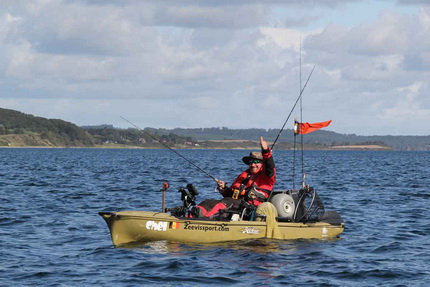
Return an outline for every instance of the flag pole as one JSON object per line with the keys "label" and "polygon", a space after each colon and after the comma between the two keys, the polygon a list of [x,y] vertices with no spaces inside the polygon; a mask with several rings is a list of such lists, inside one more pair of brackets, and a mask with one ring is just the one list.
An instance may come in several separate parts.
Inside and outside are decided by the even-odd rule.
{"label": "flag pole", "polygon": [[298,102],[300,100],[303,93],[313,72],[315,68],[315,66],[313,66],[313,67],[305,83],[305,84],[301,90],[299,95],[288,116],[278,134],[276,138],[271,147],[272,151],[273,150],[276,143],[284,129],[286,124],[288,121]]}

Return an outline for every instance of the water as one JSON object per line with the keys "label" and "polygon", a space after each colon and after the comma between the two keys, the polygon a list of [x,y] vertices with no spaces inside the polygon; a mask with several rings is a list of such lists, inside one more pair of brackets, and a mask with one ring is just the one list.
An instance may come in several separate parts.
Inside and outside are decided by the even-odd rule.
{"label": "water", "polygon": [[[340,211],[348,227],[338,240],[301,240],[289,241],[263,240],[205,245],[158,242],[129,248],[113,248],[106,223],[98,215],[98,211],[139,210],[161,210],[161,184],[168,179],[172,187],[168,190],[167,206],[180,205],[178,188],[192,182],[200,192],[200,199],[217,196],[211,179],[168,150],[42,149],[0,149],[0,286],[200,286],[204,285],[257,286],[261,284],[303,286],[424,286],[430,279],[430,223],[429,218],[430,152],[348,151],[310,151],[305,153],[307,181],[319,191],[327,209]],[[249,151],[197,150],[179,151],[211,175],[231,182],[244,168],[241,158]],[[288,151],[275,151],[275,159],[278,170],[278,188],[291,187],[291,165],[292,153]]]}

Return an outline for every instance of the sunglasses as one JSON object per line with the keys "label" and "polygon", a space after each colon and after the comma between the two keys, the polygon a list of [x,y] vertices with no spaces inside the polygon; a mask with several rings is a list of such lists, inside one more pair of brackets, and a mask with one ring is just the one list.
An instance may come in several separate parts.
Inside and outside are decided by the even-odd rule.
{"label": "sunglasses", "polygon": [[247,163],[250,165],[253,164],[257,164],[263,162],[260,160],[251,160]]}

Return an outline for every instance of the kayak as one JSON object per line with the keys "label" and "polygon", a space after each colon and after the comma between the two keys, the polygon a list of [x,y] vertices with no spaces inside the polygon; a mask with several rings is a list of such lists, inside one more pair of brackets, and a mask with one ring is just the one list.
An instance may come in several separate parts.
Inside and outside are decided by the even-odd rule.
{"label": "kayak", "polygon": [[[178,218],[166,213],[162,213],[142,211],[123,211],[119,212],[100,212],[100,214],[106,222],[110,230],[112,242],[114,246],[120,246],[132,243],[143,243],[153,241],[163,241],[191,243],[212,243],[250,239],[273,238],[267,234],[268,230],[266,222],[258,221],[217,221],[211,220]],[[344,231],[344,222],[333,223],[321,221],[317,222],[302,223],[298,222],[279,222],[278,225],[281,235],[278,239],[322,239],[338,237]]]}
{"label": "kayak", "polygon": [[[261,214],[257,208],[256,217],[245,219],[238,214],[227,219],[199,218],[189,218],[185,213],[180,216],[171,212],[135,211],[101,212],[99,214],[106,222],[110,231],[112,242],[115,247],[131,244],[160,241],[191,243],[211,243],[254,239],[271,238],[283,240],[298,239],[325,239],[338,237],[344,230],[344,221],[336,211],[328,211],[314,208],[319,201],[319,197],[313,197],[312,202],[309,206],[300,203],[300,194],[296,191],[284,191],[275,193],[268,202],[262,204],[275,209],[274,214]],[[313,214],[307,211],[313,209]]]}

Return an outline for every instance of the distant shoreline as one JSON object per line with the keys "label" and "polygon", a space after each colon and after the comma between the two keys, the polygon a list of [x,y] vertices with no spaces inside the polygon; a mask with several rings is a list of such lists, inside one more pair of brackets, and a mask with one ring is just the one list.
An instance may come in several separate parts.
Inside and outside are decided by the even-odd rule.
{"label": "distant shoreline", "polygon": [[[112,144],[107,145],[85,146],[0,146],[0,148],[13,149],[29,148],[36,149],[45,149],[49,148],[60,149],[168,149],[163,146],[136,146],[128,145]],[[319,147],[304,147],[305,150],[322,150],[326,151],[341,150],[363,150],[367,151],[386,150],[386,151],[395,150],[391,148],[386,146],[374,145],[339,145],[341,146]],[[176,150],[186,149],[205,150],[251,150],[258,149],[258,144],[254,147],[247,147],[243,146],[229,147],[218,146],[208,147],[200,147],[180,145],[180,146],[169,147]],[[279,148],[279,150],[291,150],[291,148]]]}
{"label": "distant shoreline", "polygon": [[[148,149],[169,147],[177,149],[258,149],[261,135],[268,142],[279,138],[282,130],[257,128],[235,129],[224,127],[198,128],[175,128],[171,129],[146,127],[144,131],[134,128],[121,129],[109,124],[80,127],[73,123],[58,119],[50,119],[39,117],[8,109],[0,108],[0,147],[47,148],[67,148],[71,147],[100,148]],[[341,134],[323,129],[299,138],[295,137],[292,129],[285,129],[282,141],[277,141],[276,150],[290,150],[303,144],[305,150],[413,150],[430,151],[430,135],[422,136],[404,136],[380,135],[364,136],[352,134]]]}
{"label": "distant shoreline", "polygon": [[330,150],[393,150],[392,148],[384,146],[378,145],[343,145],[339,146],[333,146],[328,149]]}

